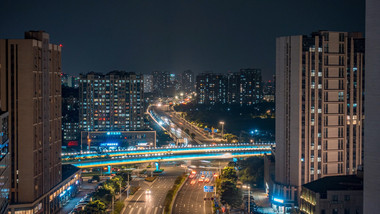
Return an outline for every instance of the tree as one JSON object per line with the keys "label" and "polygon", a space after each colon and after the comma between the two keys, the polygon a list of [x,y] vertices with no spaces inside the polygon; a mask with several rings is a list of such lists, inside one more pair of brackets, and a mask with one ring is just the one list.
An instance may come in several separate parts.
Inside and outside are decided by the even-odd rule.
{"label": "tree", "polygon": [[252,157],[245,160],[238,161],[238,165],[240,169],[238,175],[239,175],[239,179],[244,183],[249,184],[253,186],[257,185],[259,187],[263,187],[264,185],[264,162],[263,158],[259,157]]}
{"label": "tree", "polygon": [[237,182],[237,178],[236,171],[234,168],[235,167],[226,167],[222,170],[221,179],[223,179],[230,180],[235,183]]}
{"label": "tree", "polygon": [[221,181],[220,186],[220,191],[221,195],[220,197],[221,201],[223,204],[227,204],[232,207],[239,207],[242,203],[242,198],[240,189],[237,188],[235,182],[232,182],[234,181],[227,179],[225,179]]}
{"label": "tree", "polygon": [[228,143],[235,142],[236,141],[237,142],[238,137],[236,135],[230,134],[224,134],[224,139],[226,139]]}
{"label": "tree", "polygon": [[94,201],[93,201],[87,204],[83,212],[84,213],[96,213],[101,214],[106,213],[106,205],[102,202],[100,200],[96,200]]}
{"label": "tree", "polygon": [[115,204],[115,212],[113,213],[120,213],[124,207],[124,203],[120,201],[117,201]]}

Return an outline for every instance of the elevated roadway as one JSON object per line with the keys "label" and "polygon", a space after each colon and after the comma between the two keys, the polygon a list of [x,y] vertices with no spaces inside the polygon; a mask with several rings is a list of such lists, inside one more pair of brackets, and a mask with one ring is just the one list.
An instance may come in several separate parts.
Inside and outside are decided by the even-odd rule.
{"label": "elevated roadway", "polygon": [[151,162],[159,162],[204,159],[229,159],[233,158],[255,156],[267,154],[271,154],[271,149],[273,145],[242,144],[241,144],[230,144],[226,145],[217,145],[219,146],[204,145],[184,147],[176,147],[158,148],[137,150],[137,149],[124,150],[104,151],[100,153],[96,152],[89,152],[81,154],[79,153],[62,153],[62,160],[64,164],[72,164],[80,168],[85,168],[105,166],[120,165]]}

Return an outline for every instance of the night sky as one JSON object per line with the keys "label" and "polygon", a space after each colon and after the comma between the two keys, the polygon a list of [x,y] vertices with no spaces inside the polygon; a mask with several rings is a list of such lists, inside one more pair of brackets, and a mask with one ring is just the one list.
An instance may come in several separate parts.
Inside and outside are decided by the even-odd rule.
{"label": "night sky", "polygon": [[191,0],[158,0],[146,1],[142,0],[122,1],[88,0],[34,1],[0,0],[0,38],[23,38],[24,32],[30,30],[44,30],[50,34],[51,42],[63,45],[63,73],[76,74],[90,71],[105,72],[116,70],[134,71],[140,73],[148,73],[154,70],[164,70],[177,73],[190,69],[197,73],[205,71],[221,72],[236,71],[242,68],[261,68],[265,79],[269,79],[275,71],[275,38],[279,36],[305,34],[320,30],[349,31],[364,31],[365,0],[231,0],[227,1]]}

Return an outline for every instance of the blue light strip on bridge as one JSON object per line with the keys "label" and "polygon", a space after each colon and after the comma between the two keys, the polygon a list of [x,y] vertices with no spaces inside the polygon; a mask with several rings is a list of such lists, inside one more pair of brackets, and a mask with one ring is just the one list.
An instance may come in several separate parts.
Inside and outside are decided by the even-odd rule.
{"label": "blue light strip on bridge", "polygon": [[271,146],[244,145],[243,145],[240,145],[236,146],[211,146],[203,147],[205,146],[195,147],[182,147],[178,148],[178,147],[159,149],[153,149],[133,150],[111,151],[104,152],[100,153],[78,154],[66,154],[62,156],[63,159],[70,158],[97,158],[100,156],[107,156],[105,155],[114,156],[121,156],[138,154],[161,153],[169,153],[167,152],[178,153],[199,152],[207,152],[224,150],[228,151],[235,150],[270,150]]}
{"label": "blue light strip on bridge", "polygon": [[184,154],[180,155],[172,154],[174,155],[156,156],[152,156],[136,158],[119,158],[108,160],[94,160],[82,161],[74,163],[74,162],[70,163],[80,168],[98,167],[102,166],[115,165],[131,164],[135,163],[152,162],[157,162],[176,161],[180,160],[199,159],[227,159],[235,157],[240,157],[255,156],[267,154],[271,154],[271,151],[249,151],[245,152],[241,152],[221,153],[216,153],[194,154]]}

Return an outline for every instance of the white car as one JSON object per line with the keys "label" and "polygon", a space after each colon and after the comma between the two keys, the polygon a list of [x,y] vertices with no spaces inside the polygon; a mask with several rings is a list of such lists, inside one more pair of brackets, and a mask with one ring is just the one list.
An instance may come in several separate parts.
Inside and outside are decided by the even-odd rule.
{"label": "white car", "polygon": [[151,194],[151,190],[149,189],[147,189],[146,192],[146,194]]}

